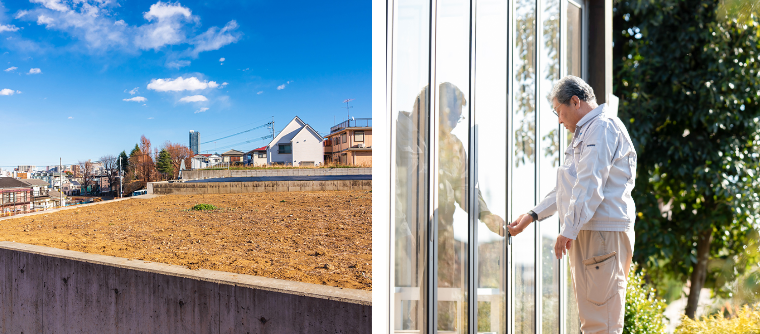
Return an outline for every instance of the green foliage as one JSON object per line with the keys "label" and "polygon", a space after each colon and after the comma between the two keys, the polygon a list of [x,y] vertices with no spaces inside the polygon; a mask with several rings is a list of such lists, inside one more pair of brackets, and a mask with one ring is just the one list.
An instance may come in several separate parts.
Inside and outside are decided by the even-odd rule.
{"label": "green foliage", "polygon": [[727,295],[726,284],[758,261],[758,256],[741,263],[736,260],[753,231],[760,207],[760,182],[758,178],[760,147],[760,30],[756,16],[742,23],[717,19],[718,0],[617,1],[613,21],[614,94],[620,98],[619,115],[628,128],[638,154],[637,180],[633,195],[638,211],[634,260],[648,268],[653,281],[659,282],[670,276],[684,282],[697,265],[699,235],[709,236],[709,262],[705,285],[720,295]]}
{"label": "green foliage", "polygon": [[122,173],[126,173],[127,169],[128,171],[129,162],[129,158],[126,154],[125,151],[122,151],[119,155],[118,159],[120,159],[120,166],[119,166],[122,172]]}
{"label": "green foliage", "polygon": [[167,175],[173,175],[174,168],[173,165],[170,153],[166,149],[162,149],[159,154],[156,167],[158,171]]}
{"label": "green foliage", "polygon": [[194,206],[193,205],[192,210],[199,211],[209,211],[219,209],[215,206],[210,204],[198,204]]}
{"label": "green foliage", "polygon": [[760,333],[760,303],[751,307],[747,305],[735,311],[731,310],[728,318],[721,315],[705,317],[698,320],[694,320],[684,317],[682,322],[675,331],[675,334],[755,334]]}
{"label": "green foliage", "polygon": [[626,292],[624,334],[641,334],[664,333],[665,329],[664,317],[663,313],[666,305],[663,300],[657,299],[655,289],[648,286],[644,281],[644,272],[636,272],[636,266],[632,266],[629,278]]}

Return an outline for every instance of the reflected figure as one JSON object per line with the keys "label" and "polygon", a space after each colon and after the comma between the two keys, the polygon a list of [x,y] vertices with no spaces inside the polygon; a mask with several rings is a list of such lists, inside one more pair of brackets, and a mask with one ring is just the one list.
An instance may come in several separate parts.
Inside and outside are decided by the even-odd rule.
{"label": "reflected figure", "polygon": [[[425,283],[427,225],[429,217],[427,205],[429,177],[430,168],[428,164],[431,135],[429,129],[430,109],[428,105],[429,88],[425,87],[416,98],[411,112],[400,111],[395,126],[396,137],[395,150],[396,157],[395,204],[395,240],[394,244],[395,258],[395,287],[424,287]],[[438,197],[438,288],[465,288],[462,275],[467,256],[462,251],[468,240],[454,240],[454,214],[457,207],[469,212],[467,187],[468,183],[467,154],[464,143],[451,132],[462,120],[462,109],[467,103],[462,91],[451,83],[442,83],[439,87],[439,98]],[[402,329],[421,329],[426,326],[422,322],[426,319],[422,305],[425,289],[420,289],[420,299],[402,303]],[[478,191],[477,216],[492,232],[504,236],[504,219],[492,213]],[[439,321],[447,322],[437,327],[453,327],[456,311],[452,302],[449,307],[443,302],[439,307]]]}

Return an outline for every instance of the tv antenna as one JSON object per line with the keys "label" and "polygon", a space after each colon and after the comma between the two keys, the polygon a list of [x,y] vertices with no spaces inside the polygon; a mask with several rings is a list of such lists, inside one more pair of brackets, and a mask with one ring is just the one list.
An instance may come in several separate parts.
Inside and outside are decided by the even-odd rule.
{"label": "tv antenna", "polygon": [[350,120],[350,108],[354,108],[351,106],[349,106],[349,102],[355,100],[353,99],[347,99],[342,102],[345,103],[346,103],[347,115],[347,120]]}

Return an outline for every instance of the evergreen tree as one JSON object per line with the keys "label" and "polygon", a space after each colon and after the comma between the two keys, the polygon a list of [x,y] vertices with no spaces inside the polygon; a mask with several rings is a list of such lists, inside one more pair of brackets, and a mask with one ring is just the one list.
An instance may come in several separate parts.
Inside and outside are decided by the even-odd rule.
{"label": "evergreen tree", "polygon": [[162,149],[159,154],[157,164],[157,170],[165,175],[173,175],[174,168],[173,167],[172,159],[170,153],[166,149]]}

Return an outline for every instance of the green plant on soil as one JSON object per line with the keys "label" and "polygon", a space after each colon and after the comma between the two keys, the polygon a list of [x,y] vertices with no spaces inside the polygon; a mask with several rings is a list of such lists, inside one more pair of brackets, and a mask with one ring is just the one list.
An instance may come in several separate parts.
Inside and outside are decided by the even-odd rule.
{"label": "green plant on soil", "polygon": [[217,207],[213,205],[209,204],[198,204],[194,206],[193,206],[192,210],[199,211],[209,211],[217,209]]}

